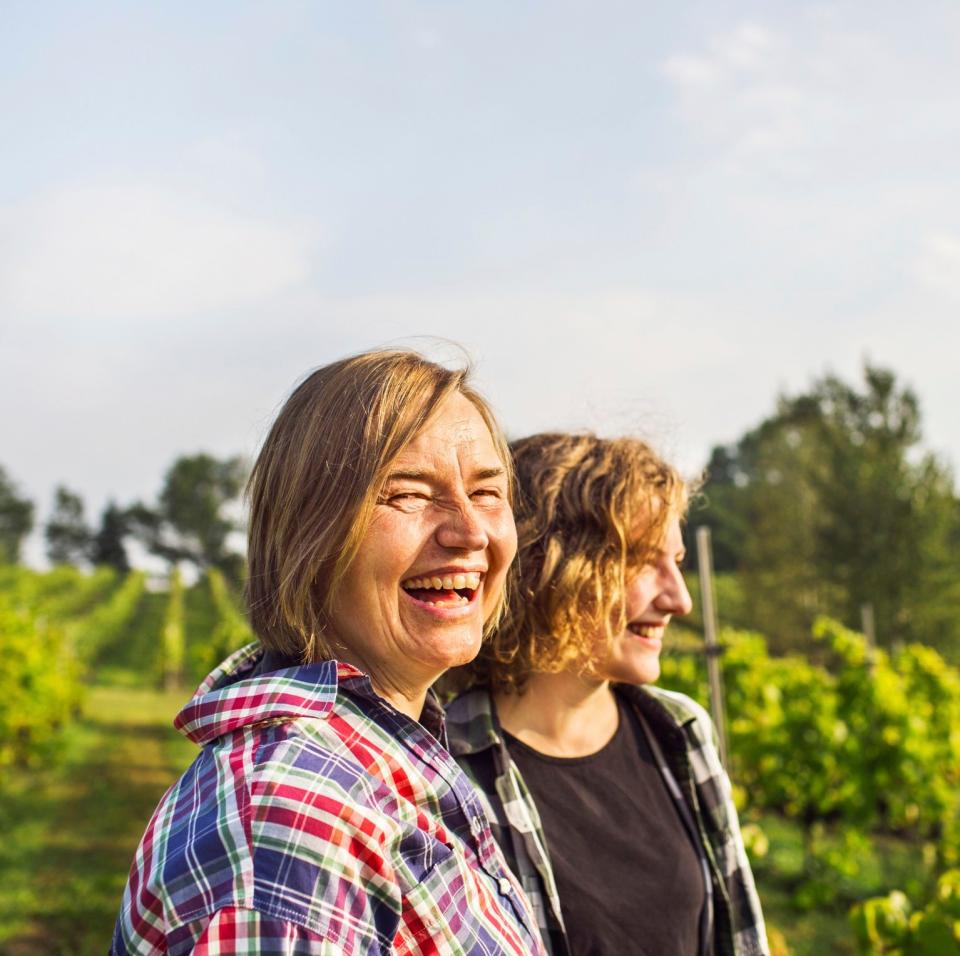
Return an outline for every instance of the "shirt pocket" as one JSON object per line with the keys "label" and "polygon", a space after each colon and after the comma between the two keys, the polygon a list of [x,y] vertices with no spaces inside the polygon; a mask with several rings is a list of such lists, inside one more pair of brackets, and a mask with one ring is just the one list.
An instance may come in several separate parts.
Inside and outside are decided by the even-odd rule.
{"label": "shirt pocket", "polygon": [[443,940],[460,939],[464,929],[464,921],[474,919],[468,912],[468,888],[465,881],[470,879],[469,866],[453,846],[421,833],[420,839],[404,840],[406,851],[401,869],[400,885],[402,906],[393,952],[397,954],[421,954],[424,942],[433,938],[444,951]]}

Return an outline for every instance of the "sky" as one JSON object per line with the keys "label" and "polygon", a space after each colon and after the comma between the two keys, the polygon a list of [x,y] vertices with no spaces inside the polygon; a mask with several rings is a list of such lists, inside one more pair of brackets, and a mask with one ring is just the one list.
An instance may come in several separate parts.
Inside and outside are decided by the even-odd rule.
{"label": "sky", "polygon": [[[455,360],[464,348],[509,434],[581,427],[645,435],[688,473],[702,469],[713,445],[733,441],[773,411],[778,393],[795,394],[829,371],[855,384],[866,361],[892,368],[920,397],[927,448],[960,467],[960,319],[960,7],[954,2],[727,3],[723,2],[382,2],[6,2],[0,45],[0,463],[45,520],[57,483],[82,494],[92,521],[107,501],[153,500],[167,468],[180,454],[254,455],[277,409],[306,371],[347,354],[382,345],[406,345]],[[26,556],[41,561],[43,541],[35,534]]]}

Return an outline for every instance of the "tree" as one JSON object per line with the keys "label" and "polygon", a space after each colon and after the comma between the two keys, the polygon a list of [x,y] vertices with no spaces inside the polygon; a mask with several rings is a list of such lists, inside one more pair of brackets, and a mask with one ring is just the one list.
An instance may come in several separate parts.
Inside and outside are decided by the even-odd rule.
{"label": "tree", "polygon": [[229,513],[230,506],[237,501],[245,479],[245,462],[239,457],[220,460],[206,454],[179,457],[167,471],[156,507],[152,507],[139,503],[131,507],[127,513],[132,531],[151,552],[171,562],[188,561],[201,570],[211,567],[218,567],[236,580],[242,559],[227,546],[230,535],[239,530],[239,524]]}
{"label": "tree", "polygon": [[77,565],[85,562],[89,556],[92,536],[84,515],[84,505],[81,497],[63,486],[58,486],[55,491],[54,504],[51,516],[45,527],[45,536],[47,543],[47,555],[52,563]]}
{"label": "tree", "polygon": [[92,562],[97,565],[108,565],[117,569],[120,573],[125,574],[130,570],[124,539],[129,530],[129,522],[125,512],[111,500],[102,513],[100,527],[93,539],[90,553]]}
{"label": "tree", "polygon": [[932,455],[922,452],[919,403],[913,391],[898,384],[892,372],[867,365],[861,387],[851,387],[833,375],[820,379],[803,395],[779,398],[775,413],[733,445],[714,449],[704,518],[713,525],[726,567],[740,569],[756,628],[772,635],[771,642],[778,650],[805,645],[813,617],[822,612],[860,628],[862,605],[872,604],[880,644],[915,638],[960,651],[960,631],[955,612],[960,595],[960,560],[957,547],[960,512],[950,471]]}
{"label": "tree", "polygon": [[14,563],[19,560],[20,548],[23,540],[33,528],[34,514],[34,506],[32,502],[20,496],[16,486],[3,467],[0,465],[0,563]]}

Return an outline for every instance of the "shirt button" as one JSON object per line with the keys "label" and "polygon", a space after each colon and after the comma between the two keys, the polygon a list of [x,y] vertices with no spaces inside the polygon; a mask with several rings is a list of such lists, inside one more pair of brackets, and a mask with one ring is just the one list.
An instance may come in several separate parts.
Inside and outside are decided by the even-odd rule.
{"label": "shirt button", "polygon": [[506,895],[510,895],[513,889],[513,885],[509,879],[505,877],[501,877],[498,882],[498,886],[501,894]]}
{"label": "shirt button", "polygon": [[474,837],[479,837],[485,829],[485,822],[479,817],[474,817],[471,821],[470,828],[471,826],[471,832]]}

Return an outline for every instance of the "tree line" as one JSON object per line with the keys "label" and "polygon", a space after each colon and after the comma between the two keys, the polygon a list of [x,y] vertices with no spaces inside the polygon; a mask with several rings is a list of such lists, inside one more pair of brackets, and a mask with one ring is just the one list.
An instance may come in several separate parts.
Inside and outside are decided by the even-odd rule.
{"label": "tree line", "polygon": [[[823,613],[860,630],[869,612],[878,644],[889,647],[914,639],[935,646],[954,661],[960,657],[960,505],[951,468],[922,445],[921,407],[914,391],[896,380],[894,372],[867,363],[860,382],[848,383],[833,375],[821,376],[802,394],[778,396],[773,412],[734,442],[712,448],[702,491],[691,507],[687,533],[704,524],[712,529],[715,570],[735,576],[741,597],[736,625],[769,634],[772,649],[781,653],[808,646],[811,623]],[[51,515],[44,528],[48,556],[54,564],[108,564],[125,571],[129,565],[126,545],[132,538],[169,563],[191,562],[200,570],[215,567],[237,582],[242,576],[243,558],[228,547],[231,533],[240,530],[236,505],[247,472],[244,460],[200,454],[178,458],[168,469],[155,503],[107,504],[95,529],[88,524],[81,496],[63,486],[56,489]],[[18,561],[22,540],[34,527],[34,507],[0,466],[0,563]],[[687,543],[694,567],[696,548]]]}
{"label": "tree line", "polygon": [[[175,565],[186,561],[201,571],[216,567],[236,583],[242,577],[243,557],[229,546],[230,535],[241,530],[235,506],[246,479],[246,464],[240,456],[221,460],[204,453],[178,457],[165,473],[160,493],[154,503],[138,501],[122,506],[111,500],[102,511],[97,528],[89,525],[82,497],[62,484],[56,488],[50,516],[43,528],[47,555],[53,565],[108,565],[124,573],[130,570],[128,545],[132,538],[149,552]],[[22,495],[6,471],[0,466],[0,563],[18,563],[24,538],[34,529],[34,503]]]}
{"label": "tree line", "polygon": [[933,645],[954,660],[960,659],[960,505],[950,467],[922,445],[921,410],[915,392],[899,383],[892,371],[866,364],[862,382],[849,384],[832,375],[823,376],[800,395],[779,397],[774,412],[732,444],[714,447],[707,466],[704,493],[691,512],[690,525],[711,527],[716,570],[735,573],[742,593],[744,621],[738,623],[771,636],[771,645],[780,653],[808,646],[810,627],[819,614],[829,615],[860,631],[870,618],[877,644],[889,648],[913,640]]}

